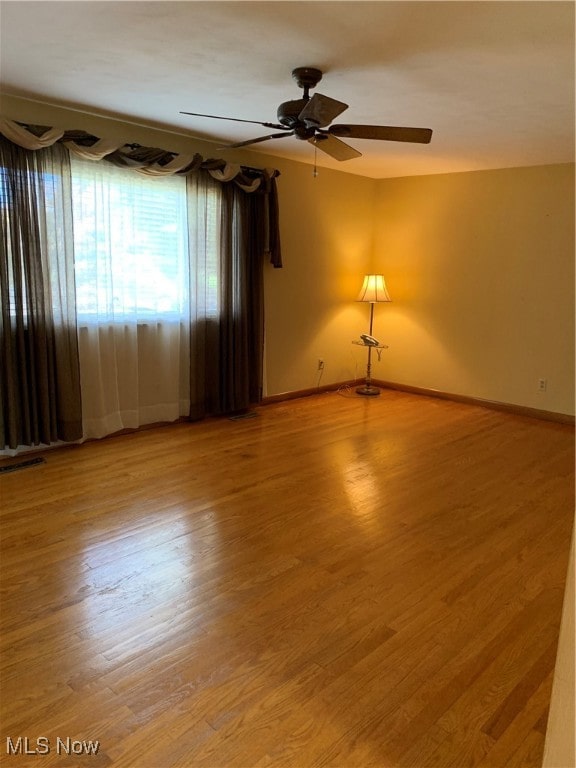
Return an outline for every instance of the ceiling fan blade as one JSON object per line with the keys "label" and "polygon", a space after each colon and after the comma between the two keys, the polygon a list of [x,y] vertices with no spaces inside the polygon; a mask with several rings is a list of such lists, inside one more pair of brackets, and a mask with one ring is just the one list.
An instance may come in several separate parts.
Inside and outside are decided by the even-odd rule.
{"label": "ceiling fan blade", "polygon": [[308,141],[314,144],[317,148],[339,161],[343,161],[353,159],[363,155],[355,149],[339,139],[324,133],[319,133]]}
{"label": "ceiling fan blade", "polygon": [[340,114],[348,108],[348,105],[344,103],[325,96],[319,93],[317,93],[312,96],[298,116],[308,127],[323,127],[328,125]]}
{"label": "ceiling fan blade", "polygon": [[293,130],[288,132],[268,135],[254,139],[248,140],[227,145],[217,148],[220,149],[237,148],[251,145],[257,143],[266,141],[270,139],[282,138],[294,135]]}
{"label": "ceiling fan blade", "polygon": [[331,135],[347,138],[353,138],[396,141],[418,143],[429,143],[431,139],[432,133],[432,129],[401,127],[361,125],[353,125],[337,124],[329,127],[328,130]]}
{"label": "ceiling fan blade", "polygon": [[187,112],[181,111],[180,114],[204,117],[215,119],[234,121],[238,122],[251,123],[271,128],[278,129],[286,130],[285,126],[275,123],[241,119],[229,117],[220,116],[198,113]]}

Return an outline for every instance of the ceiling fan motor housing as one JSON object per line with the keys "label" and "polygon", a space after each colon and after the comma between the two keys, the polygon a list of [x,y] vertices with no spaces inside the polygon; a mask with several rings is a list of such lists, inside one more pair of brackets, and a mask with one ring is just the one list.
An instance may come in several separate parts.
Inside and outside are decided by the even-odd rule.
{"label": "ceiling fan motor housing", "polygon": [[292,129],[299,124],[299,116],[307,103],[307,99],[300,99],[296,100],[290,100],[279,105],[277,112],[277,118],[280,123],[288,128]]}

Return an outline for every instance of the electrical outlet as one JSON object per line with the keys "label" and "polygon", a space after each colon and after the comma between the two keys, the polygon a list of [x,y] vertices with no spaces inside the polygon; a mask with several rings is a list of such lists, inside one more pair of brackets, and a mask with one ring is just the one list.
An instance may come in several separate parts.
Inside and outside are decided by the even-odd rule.
{"label": "electrical outlet", "polygon": [[541,377],[538,381],[538,391],[542,392],[546,392],[547,388],[547,379]]}
{"label": "electrical outlet", "polygon": [[319,371],[324,369],[324,364],[325,366],[324,360],[320,358],[319,360],[318,358],[317,369]]}

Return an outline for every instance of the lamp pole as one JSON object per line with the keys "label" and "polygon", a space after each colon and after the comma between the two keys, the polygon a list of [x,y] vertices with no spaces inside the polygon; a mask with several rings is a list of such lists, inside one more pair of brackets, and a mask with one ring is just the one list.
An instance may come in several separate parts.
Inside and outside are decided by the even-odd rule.
{"label": "lamp pole", "polygon": [[[370,344],[368,347],[367,376],[366,377],[366,390],[371,390],[371,357],[372,347]],[[370,318],[369,335],[372,336],[374,307],[374,302],[370,302]],[[375,390],[374,394],[379,394],[379,390]]]}
{"label": "lamp pole", "polygon": [[[372,396],[378,396],[381,390],[377,387],[373,387],[371,383],[371,359],[372,345],[367,344],[368,350],[367,370],[365,384],[357,388],[356,391],[358,394]],[[374,302],[370,302],[370,320],[369,335],[372,336],[374,307]]]}

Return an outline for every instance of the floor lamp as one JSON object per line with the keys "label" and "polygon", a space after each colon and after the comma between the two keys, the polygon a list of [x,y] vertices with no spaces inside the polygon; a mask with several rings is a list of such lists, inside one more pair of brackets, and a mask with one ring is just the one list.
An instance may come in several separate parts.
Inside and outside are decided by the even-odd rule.
{"label": "floor lamp", "polygon": [[[387,291],[385,282],[383,276],[378,274],[365,275],[362,287],[358,296],[357,301],[367,302],[370,303],[370,325],[369,336],[372,337],[373,324],[374,304],[378,302],[390,302],[391,299]],[[371,385],[371,355],[373,346],[381,346],[377,344],[368,344],[365,342],[368,349],[367,371],[365,384],[355,389],[359,395],[372,396],[376,396],[380,394],[380,388]]]}

